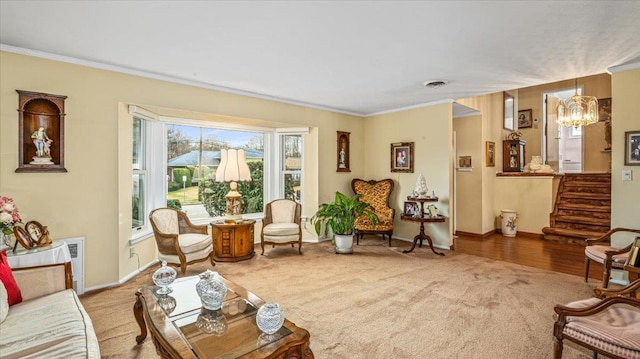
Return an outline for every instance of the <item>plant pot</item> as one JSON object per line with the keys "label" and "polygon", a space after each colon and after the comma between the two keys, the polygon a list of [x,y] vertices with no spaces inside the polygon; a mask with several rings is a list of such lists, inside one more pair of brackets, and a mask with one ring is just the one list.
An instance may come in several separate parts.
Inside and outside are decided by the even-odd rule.
{"label": "plant pot", "polygon": [[346,253],[351,254],[353,253],[353,234],[345,235],[340,235],[336,234],[335,237],[335,250],[336,254],[342,254]]}

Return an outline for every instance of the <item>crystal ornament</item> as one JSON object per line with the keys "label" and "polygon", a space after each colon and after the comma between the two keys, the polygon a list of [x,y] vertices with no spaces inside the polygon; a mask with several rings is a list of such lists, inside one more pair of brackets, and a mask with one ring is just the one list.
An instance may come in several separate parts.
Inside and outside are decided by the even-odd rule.
{"label": "crystal ornament", "polygon": [[265,333],[269,335],[276,333],[282,326],[284,322],[284,310],[276,303],[266,303],[259,308],[256,317],[256,322],[260,330]]}
{"label": "crystal ornament", "polygon": [[228,289],[226,285],[221,281],[218,273],[210,270],[207,270],[199,275],[201,279],[196,285],[196,290],[201,300],[203,307],[210,310],[216,310],[221,309],[223,301]]}
{"label": "crystal ornament", "polygon": [[161,267],[153,273],[152,277],[153,281],[156,285],[160,287],[157,291],[157,294],[164,295],[168,294],[172,292],[172,289],[168,287],[176,280],[177,272],[172,268],[167,266],[167,261],[162,261]]}

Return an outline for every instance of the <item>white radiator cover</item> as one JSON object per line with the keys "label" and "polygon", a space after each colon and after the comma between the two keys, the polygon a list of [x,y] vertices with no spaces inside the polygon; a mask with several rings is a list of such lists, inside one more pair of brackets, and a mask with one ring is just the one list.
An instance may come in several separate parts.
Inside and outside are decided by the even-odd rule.
{"label": "white radiator cover", "polygon": [[61,239],[67,243],[71,256],[71,260],[73,276],[73,287],[77,294],[83,294],[85,290],[84,281],[84,245],[85,237],[72,237],[74,238]]}

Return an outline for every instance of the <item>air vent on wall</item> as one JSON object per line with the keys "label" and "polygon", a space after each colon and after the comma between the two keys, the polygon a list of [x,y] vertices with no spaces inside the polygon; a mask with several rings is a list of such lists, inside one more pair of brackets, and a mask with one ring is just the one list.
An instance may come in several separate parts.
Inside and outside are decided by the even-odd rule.
{"label": "air vent on wall", "polygon": [[428,87],[434,89],[438,89],[438,88],[443,86],[447,84],[449,82],[446,80],[434,80],[430,81],[427,81],[422,84],[426,87]]}

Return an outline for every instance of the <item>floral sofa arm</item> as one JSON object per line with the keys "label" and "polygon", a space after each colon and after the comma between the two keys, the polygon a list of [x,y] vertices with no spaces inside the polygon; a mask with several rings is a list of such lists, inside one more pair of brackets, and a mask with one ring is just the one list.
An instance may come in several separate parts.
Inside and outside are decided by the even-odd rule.
{"label": "floral sofa arm", "polygon": [[17,283],[24,301],[67,289],[72,288],[73,286],[71,262],[38,266],[19,268],[12,268],[13,275]]}

